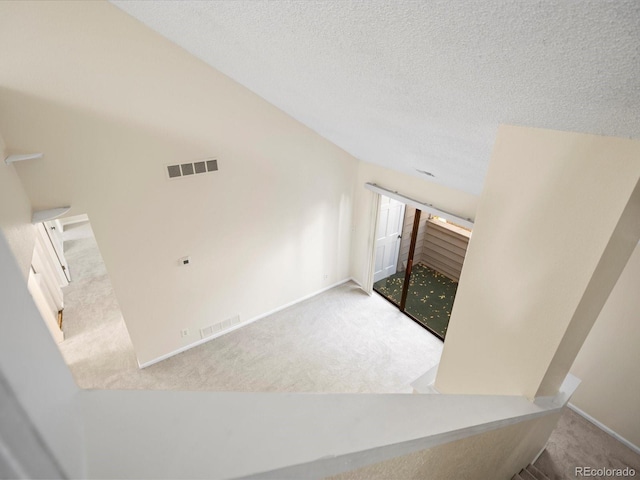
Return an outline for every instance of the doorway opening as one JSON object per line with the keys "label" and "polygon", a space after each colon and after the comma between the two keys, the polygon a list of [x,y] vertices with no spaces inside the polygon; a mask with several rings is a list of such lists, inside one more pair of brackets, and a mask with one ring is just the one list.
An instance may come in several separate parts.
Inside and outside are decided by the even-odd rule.
{"label": "doorway opening", "polygon": [[401,311],[442,340],[445,338],[465,256],[471,234],[471,230],[420,208],[381,194],[376,228],[373,290],[398,307]]}
{"label": "doorway opening", "polygon": [[41,314],[80,388],[96,388],[93,372],[101,369],[115,369],[124,365],[138,366],[132,344],[127,329],[88,216],[83,214],[55,219],[36,225],[37,235],[29,282],[29,289]]}

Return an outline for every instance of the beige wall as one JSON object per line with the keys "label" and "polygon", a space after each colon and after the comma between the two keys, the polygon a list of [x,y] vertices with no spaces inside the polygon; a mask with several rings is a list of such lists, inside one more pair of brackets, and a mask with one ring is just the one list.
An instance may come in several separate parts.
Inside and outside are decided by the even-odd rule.
{"label": "beige wall", "polygon": [[640,416],[637,411],[640,395],[640,324],[639,320],[640,306],[640,245],[635,250],[587,338],[571,369],[571,373],[583,380],[570,402],[637,446],[640,446]]}
{"label": "beige wall", "polygon": [[23,187],[16,173],[14,165],[6,165],[4,159],[11,153],[5,146],[3,138],[0,134],[0,224],[10,248],[15,256],[26,283],[31,263],[35,241],[35,230],[31,223],[31,207]]}
{"label": "beige wall", "polygon": [[[586,336],[638,239],[637,220],[630,220],[636,231],[619,232],[618,226],[640,177],[640,143],[630,140],[502,125],[499,131],[458,289],[435,387],[446,393],[476,393],[536,396],[553,394],[566,374],[580,344]],[[553,234],[540,226],[553,222]],[[599,292],[592,299],[588,292],[596,286]],[[607,261],[599,264],[604,255]]]}
{"label": "beige wall", "polygon": [[634,190],[628,202],[594,271],[555,355],[542,381],[537,395],[554,395],[573,363],[588,334],[625,267],[640,237],[640,180]]}
{"label": "beige wall", "polygon": [[358,168],[358,173],[355,186],[353,215],[354,221],[354,227],[351,251],[351,276],[364,286],[367,280],[368,271],[370,267],[371,253],[375,220],[372,216],[376,194],[364,188],[365,183],[374,183],[382,187],[424,203],[432,204],[433,206],[464,218],[474,218],[478,200],[476,196],[442,186],[419,178],[406,175],[378,166],[360,161]]}
{"label": "beige wall", "polygon": [[356,470],[330,477],[333,480],[385,480],[389,479],[418,480],[426,479],[433,480],[450,480],[454,479],[477,480],[509,480],[535,457],[545,444],[557,421],[560,414],[553,414],[543,418],[531,420],[503,428],[438,446],[428,450],[417,452],[399,457]]}
{"label": "beige wall", "polygon": [[[170,43],[106,2],[1,3],[0,56],[4,59],[0,75],[0,128],[10,149],[43,152],[45,158],[16,167],[35,209],[71,204],[73,214],[88,213],[140,363],[144,363],[199,340],[199,328],[239,314],[243,322],[349,277],[352,195],[358,161],[247,90]],[[218,157],[220,171],[191,178],[170,181],[165,178],[165,165],[209,157]],[[190,255],[193,263],[187,267],[178,266],[179,257]],[[180,330],[190,329],[190,335],[181,339]]]}
{"label": "beige wall", "polygon": [[[31,224],[31,207],[13,165],[6,165],[3,156],[0,160],[0,286],[0,304],[2,308],[0,323],[2,330],[0,337],[0,379],[20,403],[20,407],[38,431],[38,437],[56,457],[59,465],[70,478],[86,478],[83,455],[84,441],[76,403],[78,390],[27,289],[27,279],[35,243],[35,230]],[[20,417],[12,418],[17,431],[12,431],[10,444],[22,445],[20,455],[27,457],[31,470],[37,472],[43,461],[29,447],[28,437],[20,434]]]}

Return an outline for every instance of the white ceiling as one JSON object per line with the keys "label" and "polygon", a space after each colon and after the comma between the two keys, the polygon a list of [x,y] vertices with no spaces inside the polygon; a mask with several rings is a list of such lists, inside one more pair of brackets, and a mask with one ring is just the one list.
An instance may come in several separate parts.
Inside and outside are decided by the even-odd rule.
{"label": "white ceiling", "polygon": [[418,176],[416,169],[432,172],[438,183],[475,194],[480,193],[498,123],[505,123],[618,136],[640,138],[640,2],[636,0],[564,0],[552,1],[514,0],[354,1],[344,0],[322,1],[237,0],[221,1],[169,1],[159,2],[114,0],[114,4],[275,105],[359,159]]}

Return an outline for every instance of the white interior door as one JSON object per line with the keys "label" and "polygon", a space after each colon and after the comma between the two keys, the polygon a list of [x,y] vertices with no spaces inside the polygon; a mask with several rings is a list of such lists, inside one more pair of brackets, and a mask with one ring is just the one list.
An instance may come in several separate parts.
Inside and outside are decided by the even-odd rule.
{"label": "white interior door", "polygon": [[376,232],[374,275],[374,283],[396,273],[404,216],[405,204],[385,196],[381,196],[381,201]]}

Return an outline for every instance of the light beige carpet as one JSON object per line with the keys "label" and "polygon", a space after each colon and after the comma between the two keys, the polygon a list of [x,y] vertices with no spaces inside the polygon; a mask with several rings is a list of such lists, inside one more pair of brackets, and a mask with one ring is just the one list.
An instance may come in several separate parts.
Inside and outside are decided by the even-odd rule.
{"label": "light beige carpet", "polygon": [[[576,467],[589,467],[593,469],[623,469],[627,467],[633,468],[636,473],[632,478],[640,478],[640,456],[632,450],[570,409],[566,407],[556,427],[549,440],[546,449],[534,465],[543,472],[552,480],[560,480],[586,478],[576,473]],[[594,479],[611,479],[615,476],[590,476]]]}
{"label": "light beige carpet", "polygon": [[341,286],[143,370],[139,369],[116,299],[89,224],[68,226],[64,233],[65,250],[73,281],[65,290],[64,330],[66,337],[60,348],[78,384],[83,388],[120,389],[169,389],[227,391],[375,393],[411,392],[410,383],[440,361],[442,342],[409,319],[379,296],[368,296],[351,282]]}

